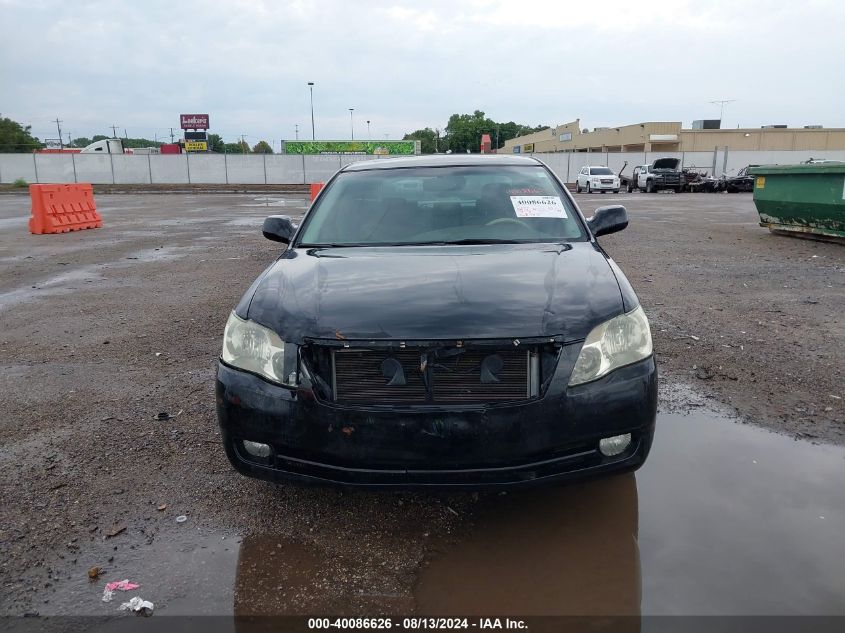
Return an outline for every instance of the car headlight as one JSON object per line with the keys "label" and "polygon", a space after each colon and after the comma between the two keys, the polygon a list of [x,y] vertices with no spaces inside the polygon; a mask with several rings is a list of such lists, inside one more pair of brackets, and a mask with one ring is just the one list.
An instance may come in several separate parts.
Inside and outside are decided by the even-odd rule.
{"label": "car headlight", "polygon": [[242,319],[232,312],[226,324],[221,358],[226,363],[234,367],[256,374],[274,382],[295,387],[297,381],[295,362],[291,363],[292,367],[286,366],[285,355],[285,344],[275,332],[254,322]]}
{"label": "car headlight", "polygon": [[634,311],[618,316],[595,327],[588,335],[582,347],[569,381],[569,386],[583,384],[597,379],[616,369],[647,358],[653,353],[652,342],[648,321],[642,307],[638,306]]}

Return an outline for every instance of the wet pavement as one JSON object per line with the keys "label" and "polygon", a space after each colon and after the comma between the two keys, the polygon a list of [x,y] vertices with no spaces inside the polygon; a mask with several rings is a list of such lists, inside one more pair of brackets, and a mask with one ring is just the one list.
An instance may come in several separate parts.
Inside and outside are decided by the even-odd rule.
{"label": "wet pavement", "polygon": [[[0,198],[0,351],[4,417],[0,419],[0,614],[41,613],[125,617],[118,605],[135,594],[156,603],[156,615],[325,613],[357,615],[378,613],[845,614],[845,449],[792,438],[838,441],[842,434],[842,380],[841,263],[831,245],[777,240],[757,227],[750,200],[735,196],[621,196],[632,212],[630,229],[603,242],[628,274],[651,318],[662,382],[657,437],[647,465],[633,476],[498,495],[443,492],[383,493],[274,486],[235,474],[221,450],[214,414],[213,376],[223,323],[243,291],[277,254],[279,246],[260,237],[260,222],[267,213],[301,214],[307,201],[301,196],[99,196],[104,228],[51,237],[25,234],[28,200],[22,196]],[[141,583],[141,589],[101,602],[104,582],[126,579]],[[732,419],[717,400],[743,413],[749,421],[784,432],[778,435]],[[86,570],[96,564],[106,569],[104,577],[90,583]],[[606,195],[582,200],[587,213],[607,199]],[[127,529],[112,539],[105,535],[117,524]],[[717,265],[721,278],[706,274]],[[162,423],[159,412],[175,416]]]}
{"label": "wet pavement", "polygon": [[[411,594],[380,589],[349,594],[333,592],[333,573],[356,575],[374,572],[351,565],[318,547],[270,531],[237,539],[188,527],[178,539],[139,548],[108,574],[107,580],[128,578],[143,585],[136,593],[156,604],[157,615],[315,615],[429,614],[437,615],[845,615],[845,449],[796,440],[730,419],[715,410],[705,409],[688,414],[660,413],[654,447],[646,465],[638,473],[576,484],[482,495],[464,530],[450,543],[429,542],[429,553],[412,584]],[[102,583],[78,579],[58,587],[41,614],[62,613],[112,614],[124,596],[118,593],[113,603],[101,603]],[[369,493],[390,504],[394,493]]]}

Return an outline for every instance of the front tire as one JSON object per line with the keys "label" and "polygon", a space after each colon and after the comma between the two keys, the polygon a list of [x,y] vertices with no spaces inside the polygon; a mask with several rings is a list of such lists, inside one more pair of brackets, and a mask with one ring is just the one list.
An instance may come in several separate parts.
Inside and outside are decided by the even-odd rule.
{"label": "front tire", "polygon": [[582,191],[579,181],[576,181],[576,188],[575,186],[576,193],[581,193]]}
{"label": "front tire", "polygon": [[654,193],[655,190],[653,181],[649,180],[646,184],[646,193]]}
{"label": "front tire", "polygon": [[633,187],[632,183],[629,182],[627,186],[627,193],[633,193]]}
{"label": "front tire", "polygon": [[591,194],[592,192],[590,183],[588,182],[586,186],[586,192],[587,194]]}
{"label": "front tire", "polygon": [[614,194],[618,194],[619,193],[619,189],[613,191]]}

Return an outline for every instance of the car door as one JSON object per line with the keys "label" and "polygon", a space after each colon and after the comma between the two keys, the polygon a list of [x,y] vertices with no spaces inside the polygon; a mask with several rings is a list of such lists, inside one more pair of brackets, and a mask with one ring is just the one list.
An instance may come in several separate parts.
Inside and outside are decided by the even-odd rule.
{"label": "car door", "polygon": [[588,179],[586,175],[587,167],[582,167],[579,173],[578,178],[578,182],[581,187],[585,189],[587,182]]}
{"label": "car door", "polygon": [[641,168],[638,166],[633,169],[631,179],[631,183],[632,187],[639,187],[639,174]]}
{"label": "car door", "polygon": [[648,165],[641,167],[638,177],[637,186],[642,189],[646,188],[646,183],[648,172]]}

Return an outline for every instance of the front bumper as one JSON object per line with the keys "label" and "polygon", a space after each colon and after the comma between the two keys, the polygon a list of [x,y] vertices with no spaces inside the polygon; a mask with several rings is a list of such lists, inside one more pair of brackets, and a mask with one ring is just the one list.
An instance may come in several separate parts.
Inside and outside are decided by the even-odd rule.
{"label": "front bumper", "polygon": [[590,183],[591,190],[616,190],[620,188],[620,183],[609,183]]}
{"label": "front bumper", "polygon": [[[510,487],[634,470],[645,461],[651,446],[656,413],[657,379],[654,357],[620,369],[599,380],[570,389],[555,379],[542,397],[519,405],[430,407],[344,407],[318,401],[308,387],[295,390],[280,387],[219,362],[217,376],[217,412],[226,454],[236,469],[246,475],[268,480],[378,487]],[[625,433],[633,435],[630,447],[619,456],[605,457],[598,450],[599,439]],[[274,453],[268,458],[255,458],[244,450],[243,440],[270,444]]]}

